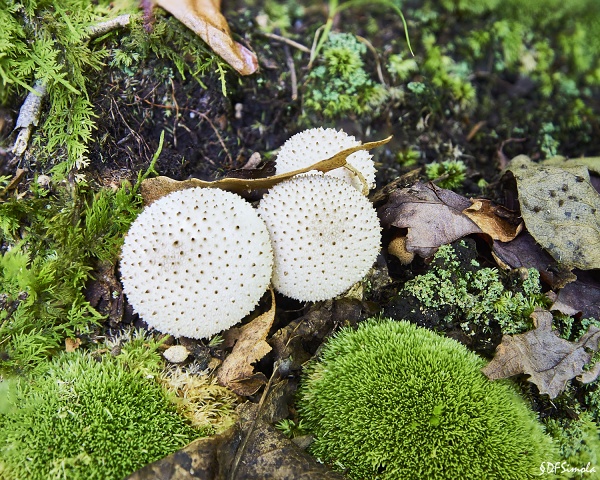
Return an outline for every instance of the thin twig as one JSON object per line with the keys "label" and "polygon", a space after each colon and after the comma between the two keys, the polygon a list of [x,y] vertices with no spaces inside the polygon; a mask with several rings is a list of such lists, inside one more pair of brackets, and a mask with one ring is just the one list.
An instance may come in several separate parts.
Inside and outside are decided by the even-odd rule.
{"label": "thin twig", "polygon": [[297,77],[296,73],[295,64],[288,45],[284,45],[284,54],[285,52],[287,66],[290,72],[290,76],[292,93],[292,99],[293,101],[297,100],[298,96],[298,92]]}
{"label": "thin twig", "polygon": [[301,51],[306,53],[310,53],[311,51],[309,48],[295,41],[282,36],[271,33],[267,33],[264,32],[260,34],[266,37],[289,45]]}
{"label": "thin twig", "polygon": [[32,91],[28,94],[20,110],[15,129],[20,129],[12,149],[13,153],[18,157],[22,156],[27,148],[28,144],[33,128],[38,125],[41,111],[41,107],[42,101],[47,94],[47,90],[45,84],[38,80],[35,84]]}
{"label": "thin twig", "polygon": [[[15,129],[20,129],[12,149],[13,152],[16,157],[22,157],[26,150],[34,127],[38,125],[41,112],[42,101],[47,94],[47,89],[45,84],[38,80],[26,98],[20,109]],[[97,37],[115,29],[124,27],[129,25],[131,14],[126,14],[92,26],[88,30],[88,37],[84,40],[89,40]]]}
{"label": "thin twig", "polygon": [[102,35],[118,28],[123,28],[129,26],[131,19],[131,14],[125,14],[116,17],[112,19],[93,25],[88,28],[88,33],[89,39],[97,38]]}
{"label": "thin twig", "polygon": [[387,85],[384,79],[379,58],[377,51],[371,43],[366,38],[356,35],[356,38],[362,43],[366,45],[373,55],[376,62],[376,68],[378,76],[380,83],[387,87]]}

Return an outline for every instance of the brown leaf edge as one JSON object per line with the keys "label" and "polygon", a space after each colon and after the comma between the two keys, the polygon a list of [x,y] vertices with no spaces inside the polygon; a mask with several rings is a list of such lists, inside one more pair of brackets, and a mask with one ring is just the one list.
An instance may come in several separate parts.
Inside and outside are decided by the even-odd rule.
{"label": "brown leaf edge", "polygon": [[370,142],[343,150],[329,158],[316,163],[307,167],[286,173],[258,179],[225,178],[215,181],[205,181],[193,178],[181,181],[174,180],[165,176],[160,176],[144,180],[141,185],[141,195],[146,206],[165,195],[177,191],[195,187],[208,188],[218,188],[237,193],[260,189],[267,189],[294,176],[314,170],[317,170],[324,173],[347,165],[347,157],[358,151],[367,150],[378,147],[391,141],[392,135],[385,139],[378,141]]}
{"label": "brown leaf edge", "polygon": [[273,348],[265,341],[275,317],[276,303],[273,289],[270,289],[271,295],[271,308],[247,324],[241,327],[239,337],[232,351],[225,359],[219,368],[217,374],[217,379],[221,385],[229,388],[237,394],[243,396],[248,396],[255,393],[268,381],[264,374],[254,372],[253,363],[263,358]]}

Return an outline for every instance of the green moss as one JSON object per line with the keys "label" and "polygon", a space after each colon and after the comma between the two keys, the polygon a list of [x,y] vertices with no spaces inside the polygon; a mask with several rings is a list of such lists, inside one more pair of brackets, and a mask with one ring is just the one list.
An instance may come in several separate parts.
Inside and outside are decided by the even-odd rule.
{"label": "green moss", "polygon": [[[7,105],[20,100],[36,83],[46,86],[48,100],[41,121],[39,130],[35,133],[32,143],[37,146],[36,157],[54,165],[54,172],[63,175],[75,168],[85,167],[88,163],[89,145],[93,139],[97,115],[94,109],[92,95],[98,84],[98,75],[105,70],[107,63],[114,67],[130,71],[152,55],[168,59],[182,76],[189,73],[200,82],[200,76],[208,70],[219,70],[224,85],[224,72],[229,70],[225,63],[209,52],[203,42],[188,29],[175,20],[159,18],[152,33],[148,34],[143,28],[137,2],[128,0],[115,5],[106,0],[91,3],[86,0],[0,0],[0,105]],[[119,29],[95,39],[89,38],[89,27],[128,11],[134,15],[129,29]]]}
{"label": "green moss", "polygon": [[76,352],[60,356],[35,378],[23,379],[10,386],[10,407],[0,414],[0,472],[4,473],[4,478],[29,478],[33,480],[70,479],[119,480],[150,462],[160,459],[185,445],[203,433],[194,429],[180,416],[164,390],[155,380],[145,377],[140,371],[127,369],[114,357],[107,355],[97,359],[86,353]]}
{"label": "green moss", "polygon": [[449,189],[456,189],[462,186],[462,184],[466,177],[466,165],[460,160],[433,162],[425,166],[425,173],[430,180],[440,179],[435,183],[442,188]]}
{"label": "green moss", "polygon": [[458,11],[464,17],[477,17],[481,19],[494,18],[491,28],[475,29],[464,39],[472,48],[472,52],[482,58],[490,46],[497,46],[495,57],[495,71],[516,70],[529,75],[540,83],[544,94],[549,96],[554,90],[562,88],[571,79],[583,85],[598,85],[600,81],[600,48],[596,40],[600,34],[600,5],[594,0],[535,0],[524,2],[517,0],[500,1],[494,0],[442,0],[443,7],[449,10]]}
{"label": "green moss", "polygon": [[443,245],[436,252],[428,272],[408,281],[399,295],[404,296],[409,295],[415,297],[424,308],[442,311],[446,322],[459,322],[466,332],[473,332],[478,329],[488,332],[492,321],[498,323],[504,334],[522,333],[532,327],[530,316],[536,306],[545,306],[547,301],[541,293],[541,287],[539,281],[539,272],[535,269],[527,269],[525,278],[510,279],[505,277],[495,268],[480,268],[475,260],[471,261],[470,269],[465,269],[459,260],[457,253],[452,245]]}
{"label": "green moss", "polygon": [[382,85],[373,81],[364,66],[364,57],[366,53],[366,46],[357,40],[355,36],[347,33],[331,33],[323,48],[320,60],[308,75],[303,97],[303,116],[315,115],[329,120],[350,114],[357,115],[374,115],[389,98],[390,92]]}
{"label": "green moss", "polygon": [[559,447],[561,463],[562,464],[558,471],[564,474],[562,478],[577,479],[594,478],[592,474],[583,474],[576,471],[574,472],[563,471],[563,465],[565,470],[572,468],[580,469],[585,468],[588,464],[592,467],[597,467],[600,461],[600,429],[589,414],[582,414],[579,419],[550,419],[545,422],[547,433],[552,436]]}
{"label": "green moss", "polygon": [[316,439],[309,449],[316,457],[348,471],[350,478],[408,479],[520,479],[533,478],[539,471],[539,464],[553,455],[554,448],[530,409],[507,383],[490,381],[479,371],[485,362],[457,342],[406,322],[372,320],[361,324],[357,330],[343,329],[324,346],[319,361],[307,365],[299,391],[298,412],[307,429],[314,433]]}
{"label": "green moss", "polygon": [[0,243],[3,247],[0,262],[1,303],[0,314],[0,370],[28,368],[60,348],[65,338],[89,331],[90,326],[101,320],[101,316],[90,305],[84,297],[85,284],[92,278],[94,267],[103,262],[115,262],[124,234],[141,208],[141,199],[135,187],[124,185],[116,191],[103,189],[95,193],[83,184],[59,186],[53,191],[42,188],[34,180],[31,194],[24,198],[11,197],[0,205]]}

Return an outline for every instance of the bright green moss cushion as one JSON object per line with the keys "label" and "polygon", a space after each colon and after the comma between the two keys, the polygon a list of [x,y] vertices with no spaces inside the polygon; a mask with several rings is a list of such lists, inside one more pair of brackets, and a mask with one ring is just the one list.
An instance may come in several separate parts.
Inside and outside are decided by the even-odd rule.
{"label": "bright green moss cushion", "polygon": [[112,355],[104,355],[101,361],[79,351],[62,355],[34,380],[13,380],[1,383],[0,420],[0,478],[15,480],[120,480],[148,463],[159,459],[184,446],[204,433],[195,429],[178,413],[162,387],[152,378],[148,378],[142,373],[126,369]]}
{"label": "bright green moss cushion", "polygon": [[403,321],[371,320],[361,324],[357,330],[344,329],[326,344],[318,361],[308,365],[300,387],[298,404],[300,418],[316,437],[310,451],[319,458],[347,470],[350,477],[358,479],[510,479],[523,480],[538,475],[541,462],[557,458],[555,448],[532,412],[507,383],[489,381],[480,371],[485,362],[458,342]]}

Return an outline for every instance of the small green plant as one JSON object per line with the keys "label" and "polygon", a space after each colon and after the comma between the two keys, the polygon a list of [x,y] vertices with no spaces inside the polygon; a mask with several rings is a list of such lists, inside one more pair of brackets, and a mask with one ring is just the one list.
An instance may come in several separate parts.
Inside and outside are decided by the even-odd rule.
{"label": "small green plant", "polygon": [[306,428],[303,421],[301,420],[297,423],[291,419],[283,419],[276,423],[274,427],[280,431],[287,437],[291,439],[295,437],[305,435],[306,433]]}
{"label": "small green plant", "polygon": [[321,352],[319,360],[311,363],[305,368],[298,395],[298,415],[315,438],[310,447],[311,453],[321,460],[346,470],[350,478],[363,479],[514,479],[534,478],[539,472],[539,463],[552,457],[554,447],[530,409],[507,383],[490,381],[479,371],[485,362],[457,342],[404,321],[372,319],[359,325],[358,330],[346,328],[329,340]]}
{"label": "small green plant", "polygon": [[[195,429],[179,415],[165,390],[152,378],[148,378],[141,372],[152,367],[153,361],[138,369],[128,369],[115,357],[106,354],[98,358],[84,352],[77,351],[58,356],[54,361],[38,369],[37,376],[13,381],[8,388],[8,407],[0,412],[0,470],[6,478],[29,478],[33,480],[74,479],[120,480],[134,471],[179,449],[204,432]],[[155,351],[156,361],[161,359]]]}
{"label": "small green plant", "polygon": [[[542,295],[538,271],[532,268],[526,271],[526,275],[517,279],[504,278],[496,268],[480,268],[476,260],[471,260],[470,270],[465,270],[459,259],[455,248],[451,245],[442,245],[435,254],[429,271],[407,282],[399,296],[409,295],[415,297],[424,308],[438,310],[447,323],[458,322],[465,332],[472,333],[481,328],[485,332],[490,330],[491,322],[497,322],[504,334],[520,333],[533,327],[529,317],[535,307],[547,305],[547,299]],[[465,246],[459,243],[460,249]]]}
{"label": "small green plant", "polygon": [[326,119],[331,119],[350,114],[359,115],[371,115],[377,112],[388,98],[390,94],[383,85],[375,82],[371,79],[364,67],[363,57],[366,53],[366,46],[357,40],[355,36],[347,33],[332,33],[324,46],[320,63],[312,69],[308,75],[303,98],[304,115],[318,114]]}
{"label": "small green plant", "polygon": [[545,421],[546,430],[549,435],[553,437],[559,448],[561,464],[560,470],[563,470],[562,464],[567,472],[561,471],[566,479],[594,478],[591,473],[587,474],[574,471],[569,473],[568,470],[572,468],[576,469],[580,469],[584,468],[588,465],[597,467],[600,460],[600,429],[588,413],[583,413],[576,419],[549,419]]}
{"label": "small green plant", "polygon": [[425,166],[425,172],[428,178],[433,181],[439,186],[446,189],[456,189],[461,187],[464,180],[465,180],[467,167],[461,160],[449,160],[447,161],[437,162],[433,162]]}
{"label": "small green plant", "polygon": [[124,234],[141,208],[141,200],[136,187],[124,185],[116,191],[103,189],[95,193],[83,184],[59,186],[53,192],[43,188],[33,181],[31,194],[24,198],[11,197],[0,204],[0,242],[4,247],[0,262],[1,307],[0,312],[0,370],[29,368],[59,349],[65,338],[89,331],[90,327],[101,320],[101,315],[91,307],[84,295],[84,287],[91,277],[95,266],[102,262],[115,262]]}
{"label": "small green plant", "polygon": [[[0,0],[0,105],[8,105],[32,90],[35,84],[44,85],[48,97],[38,130],[34,135],[32,143],[37,147],[36,156],[54,166],[54,173],[64,176],[73,169],[85,167],[88,163],[89,144],[93,141],[97,115],[94,110],[92,94],[98,82],[98,76],[107,64],[131,72],[151,55],[170,59],[182,77],[189,73],[201,83],[200,75],[210,69],[220,72],[224,88],[224,72],[229,70],[225,63],[209,52],[201,40],[176,20],[160,18],[150,35],[143,28],[137,2],[128,0],[115,4],[106,0],[91,3],[86,0]],[[123,30],[108,33],[98,39],[90,38],[90,28],[122,13],[132,13],[132,18],[127,35],[122,35]]]}

